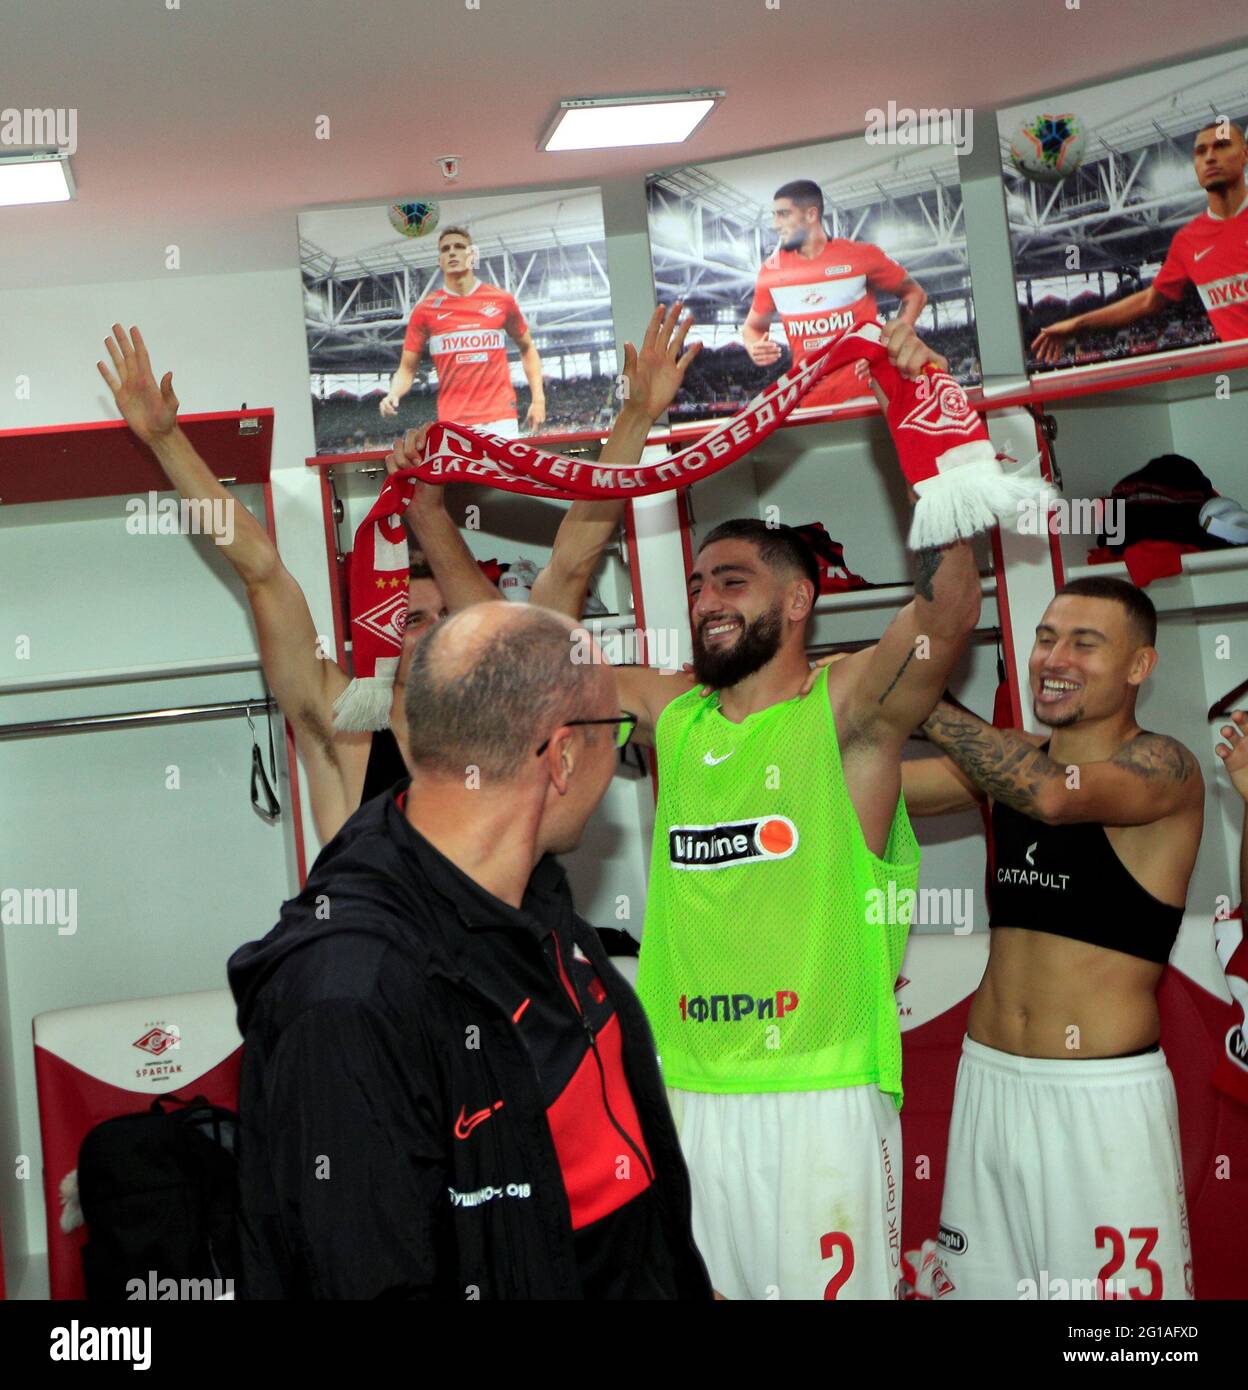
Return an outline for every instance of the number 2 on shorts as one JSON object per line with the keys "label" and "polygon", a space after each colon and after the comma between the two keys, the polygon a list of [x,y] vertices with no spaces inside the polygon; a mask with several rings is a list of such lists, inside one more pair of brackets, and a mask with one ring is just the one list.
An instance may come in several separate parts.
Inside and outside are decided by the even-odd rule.
{"label": "number 2 on shorts", "polygon": [[835,1251],[840,1251],[842,1255],[841,1265],[837,1272],[826,1285],[823,1297],[824,1301],[834,1301],[839,1291],[852,1275],[855,1263],[852,1239],[845,1232],[831,1232],[823,1235],[820,1239],[821,1259],[830,1259]]}

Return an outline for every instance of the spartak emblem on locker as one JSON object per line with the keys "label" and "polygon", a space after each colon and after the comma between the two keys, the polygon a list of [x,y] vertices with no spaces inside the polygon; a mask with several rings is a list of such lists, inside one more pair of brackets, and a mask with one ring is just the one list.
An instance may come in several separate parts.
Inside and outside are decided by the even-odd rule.
{"label": "spartak emblem on locker", "polygon": [[180,1033],[156,1025],[131,1045],[155,1056],[161,1056],[180,1041]]}

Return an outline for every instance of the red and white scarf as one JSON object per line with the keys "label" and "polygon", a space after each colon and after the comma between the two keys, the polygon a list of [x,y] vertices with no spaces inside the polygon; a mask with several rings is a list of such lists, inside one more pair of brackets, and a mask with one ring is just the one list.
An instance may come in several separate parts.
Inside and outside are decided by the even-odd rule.
{"label": "red and white scarf", "polygon": [[443,422],[430,426],[421,463],[390,475],[356,535],[350,586],[354,679],[335,703],[335,727],[345,731],[377,730],[387,725],[407,609],[408,555],[402,517],[411,501],[414,479],[438,484],[466,481],[529,495],[568,499],[631,498],[679,488],[716,473],[750,452],[784,421],[812,387],[829,372],[863,358],[889,401],[886,417],[905,477],[918,495],[908,542],[916,550],[966,539],[994,525],[1024,502],[1044,502],[1053,491],[1038,475],[1005,475],[980,417],[955,379],[930,365],[914,380],[904,378],[889,361],[878,323],[857,325],[780,377],[736,415],[678,453],[645,464],[597,463],[572,460],[466,426]]}

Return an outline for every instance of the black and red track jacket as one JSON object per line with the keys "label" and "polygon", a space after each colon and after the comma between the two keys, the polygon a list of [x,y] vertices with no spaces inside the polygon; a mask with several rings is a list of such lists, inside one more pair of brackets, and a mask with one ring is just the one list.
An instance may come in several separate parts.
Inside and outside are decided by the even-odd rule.
{"label": "black and red track jacket", "polygon": [[321,853],[302,893],[285,904],[273,932],[235,952],[228,966],[245,1045],[240,1103],[243,1296],[253,1298],[712,1298],[691,1230],[689,1181],[664,1093],[649,1027],[633,990],[610,964],[593,928],[575,915],[562,867],[549,857],[537,865],[519,912],[491,896],[414,832],[392,793],[364,804]]}

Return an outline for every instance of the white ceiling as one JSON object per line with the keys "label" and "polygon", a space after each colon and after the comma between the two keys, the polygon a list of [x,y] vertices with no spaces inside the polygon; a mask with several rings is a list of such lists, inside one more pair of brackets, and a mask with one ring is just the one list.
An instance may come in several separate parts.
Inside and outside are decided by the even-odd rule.
{"label": "white ceiling", "polygon": [[[297,266],[296,213],[305,208],[441,190],[433,158],[446,152],[463,156],[456,192],[578,183],[861,131],[866,109],[880,105],[998,107],[1156,64],[1229,50],[1248,37],[1248,7],[1194,6],[1187,0],[1088,0],[1072,11],[1059,0],[908,0],[852,5],[839,0],[665,0],[481,0],[474,10],[459,0],[50,0],[7,0],[0,53],[0,108],[73,107],[78,111],[77,200],[67,205],[0,209],[0,289],[159,277],[168,244],[179,246],[183,275]],[[552,155],[535,148],[559,97],[681,90],[697,86],[726,88],[728,96],[686,146]],[[315,139],[315,121],[329,116],[331,139]]]}

